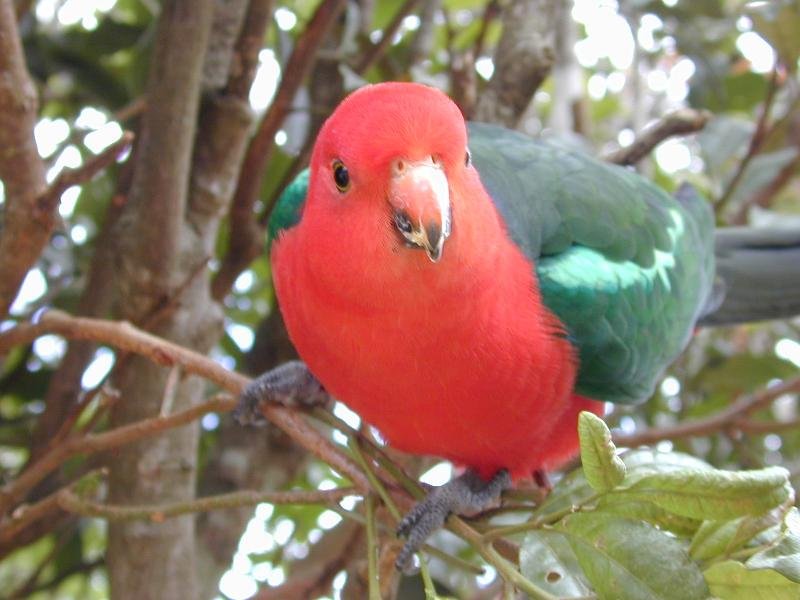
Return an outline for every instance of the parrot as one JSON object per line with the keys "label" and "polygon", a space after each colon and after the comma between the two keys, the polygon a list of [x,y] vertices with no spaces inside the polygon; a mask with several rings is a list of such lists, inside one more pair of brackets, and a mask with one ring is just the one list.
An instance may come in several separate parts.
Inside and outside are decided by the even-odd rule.
{"label": "parrot", "polygon": [[[407,540],[395,564],[406,571],[420,545],[454,513],[478,512],[496,502],[502,492],[521,480],[558,468],[578,452],[577,420],[583,410],[602,416],[606,402],[631,405],[648,399],[667,366],[684,350],[697,326],[776,317],[800,313],[800,234],[721,229],[716,235],[709,203],[689,185],[672,196],[630,169],[602,162],[586,154],[490,124],[466,123],[458,107],[442,91],[418,83],[390,82],[365,86],[347,96],[319,130],[308,170],[297,177],[278,200],[269,224],[271,270],[277,299],[288,333],[302,360],[283,365],[254,380],[243,392],[236,418],[243,422],[258,420],[258,405],[266,398],[290,399],[328,394],[356,412],[396,450],[447,459],[466,471],[433,491],[401,521],[397,532]],[[779,289],[766,279],[777,271],[794,274]]]}

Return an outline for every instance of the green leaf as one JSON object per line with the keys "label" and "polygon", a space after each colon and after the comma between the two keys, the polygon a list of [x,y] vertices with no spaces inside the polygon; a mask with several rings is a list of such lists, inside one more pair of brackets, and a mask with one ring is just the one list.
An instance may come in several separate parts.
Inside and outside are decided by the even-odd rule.
{"label": "green leaf", "polygon": [[743,517],[729,521],[705,521],[696,533],[692,540],[689,551],[692,558],[701,561],[708,560],[722,556],[727,556],[743,546],[761,532],[780,523],[782,511],[774,510],[764,515]]}
{"label": "green leaf", "polygon": [[596,507],[605,512],[632,519],[645,521],[663,530],[670,531],[681,536],[690,537],[697,531],[702,523],[698,520],[674,514],[650,502],[642,501],[632,501],[621,499],[615,494],[601,496]]}
{"label": "green leaf", "polygon": [[713,596],[722,600],[796,600],[800,595],[800,585],[789,580],[776,571],[770,569],[758,570],[750,570],[742,563],[735,561],[727,561],[719,563],[715,563],[704,572],[705,579]]}
{"label": "green leaf", "polygon": [[786,530],[783,536],[775,546],[754,555],[746,562],[747,569],[773,569],[792,581],[800,584],[800,515],[795,507],[786,516],[785,520]]}
{"label": "green leaf", "polygon": [[663,472],[647,475],[636,480],[628,487],[615,493],[626,499],[648,501],[676,514],[696,519],[711,520],[733,519],[741,516],[762,514],[784,503],[792,493],[788,480],[788,472],[779,466],[752,471],[732,472],[713,469]]}
{"label": "green leaf", "polygon": [[626,472],[626,466],[616,453],[616,448],[613,443],[609,429],[603,420],[590,412],[584,411],[579,415],[578,430],[580,439],[581,457],[584,472],[589,483],[593,489],[599,492],[606,492],[612,490],[624,480]]}
{"label": "green leaf", "polygon": [[650,448],[639,448],[625,452],[620,456],[627,468],[627,480],[633,481],[648,475],[666,472],[693,470],[711,470],[712,468],[709,464],[688,454],[677,452],[665,452]]}
{"label": "green leaf", "polygon": [[724,554],[730,540],[734,537],[740,522],[740,519],[728,521],[705,521],[698,530],[692,540],[689,550],[690,555],[693,559],[701,561],[710,559]]}
{"label": "green leaf", "polygon": [[530,532],[525,537],[520,552],[520,569],[524,576],[541,588],[558,597],[570,598],[591,596],[592,589],[582,572],[575,553],[563,533],[544,529]]}
{"label": "green leaf", "polygon": [[617,600],[638,599],[690,600],[707,598],[708,590],[699,567],[690,559],[683,546],[674,538],[648,524],[598,511],[588,513],[579,513],[571,515],[563,520],[560,529],[565,533],[583,571],[600,598]]}

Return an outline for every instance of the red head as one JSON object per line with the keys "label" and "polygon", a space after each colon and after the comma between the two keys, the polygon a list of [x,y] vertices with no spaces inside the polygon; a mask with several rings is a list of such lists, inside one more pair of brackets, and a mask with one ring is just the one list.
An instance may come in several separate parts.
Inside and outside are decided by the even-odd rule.
{"label": "red head", "polygon": [[[393,225],[395,240],[409,247],[424,249],[431,261],[438,262],[451,229],[451,178],[467,167],[466,131],[463,118],[455,104],[440,91],[423,85],[406,83],[387,83],[363,87],[344,100],[321,130],[312,157],[311,202],[336,204],[360,204],[362,209],[376,211],[385,211],[385,223]],[[308,206],[310,211],[320,208]]]}

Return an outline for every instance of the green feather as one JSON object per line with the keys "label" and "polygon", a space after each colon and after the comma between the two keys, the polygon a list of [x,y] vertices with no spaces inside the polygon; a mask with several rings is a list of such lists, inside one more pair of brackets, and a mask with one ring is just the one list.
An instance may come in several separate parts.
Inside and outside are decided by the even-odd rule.
{"label": "green feather", "polygon": [[305,169],[293,179],[283,192],[276,203],[269,219],[267,230],[268,236],[267,243],[269,247],[281,230],[290,228],[300,221],[303,207],[309,183],[309,170]]}
{"label": "green feather", "polygon": [[[682,351],[709,296],[714,275],[713,220],[708,204],[695,193],[683,194],[679,201],[633,172],[490,124],[469,124],[471,156],[485,186],[507,224],[509,235],[535,264],[545,304],[561,319],[579,352],[580,364],[576,390],[585,396],[617,403],[636,403],[648,399],[665,367]],[[270,239],[299,220],[307,184],[307,174],[301,174],[281,196],[270,221]]]}

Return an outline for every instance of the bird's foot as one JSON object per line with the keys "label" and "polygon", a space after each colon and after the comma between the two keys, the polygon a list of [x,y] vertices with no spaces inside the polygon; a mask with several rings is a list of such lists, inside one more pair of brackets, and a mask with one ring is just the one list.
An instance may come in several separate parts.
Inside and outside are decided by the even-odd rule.
{"label": "bird's foot", "polygon": [[497,472],[489,481],[484,481],[475,471],[469,470],[442,486],[435,488],[402,519],[397,529],[397,534],[407,539],[395,562],[396,568],[401,571],[408,572],[412,565],[412,557],[425,542],[430,535],[443,526],[445,521],[450,514],[476,514],[494,506],[503,491],[511,486],[511,478],[509,472],[504,469]]}
{"label": "bird's foot", "polygon": [[267,422],[260,408],[263,403],[277,404],[289,407],[310,407],[327,404],[330,397],[305,364],[300,361],[289,361],[259,376],[246,386],[239,398],[239,403],[233,413],[234,418],[242,425],[263,425]]}

